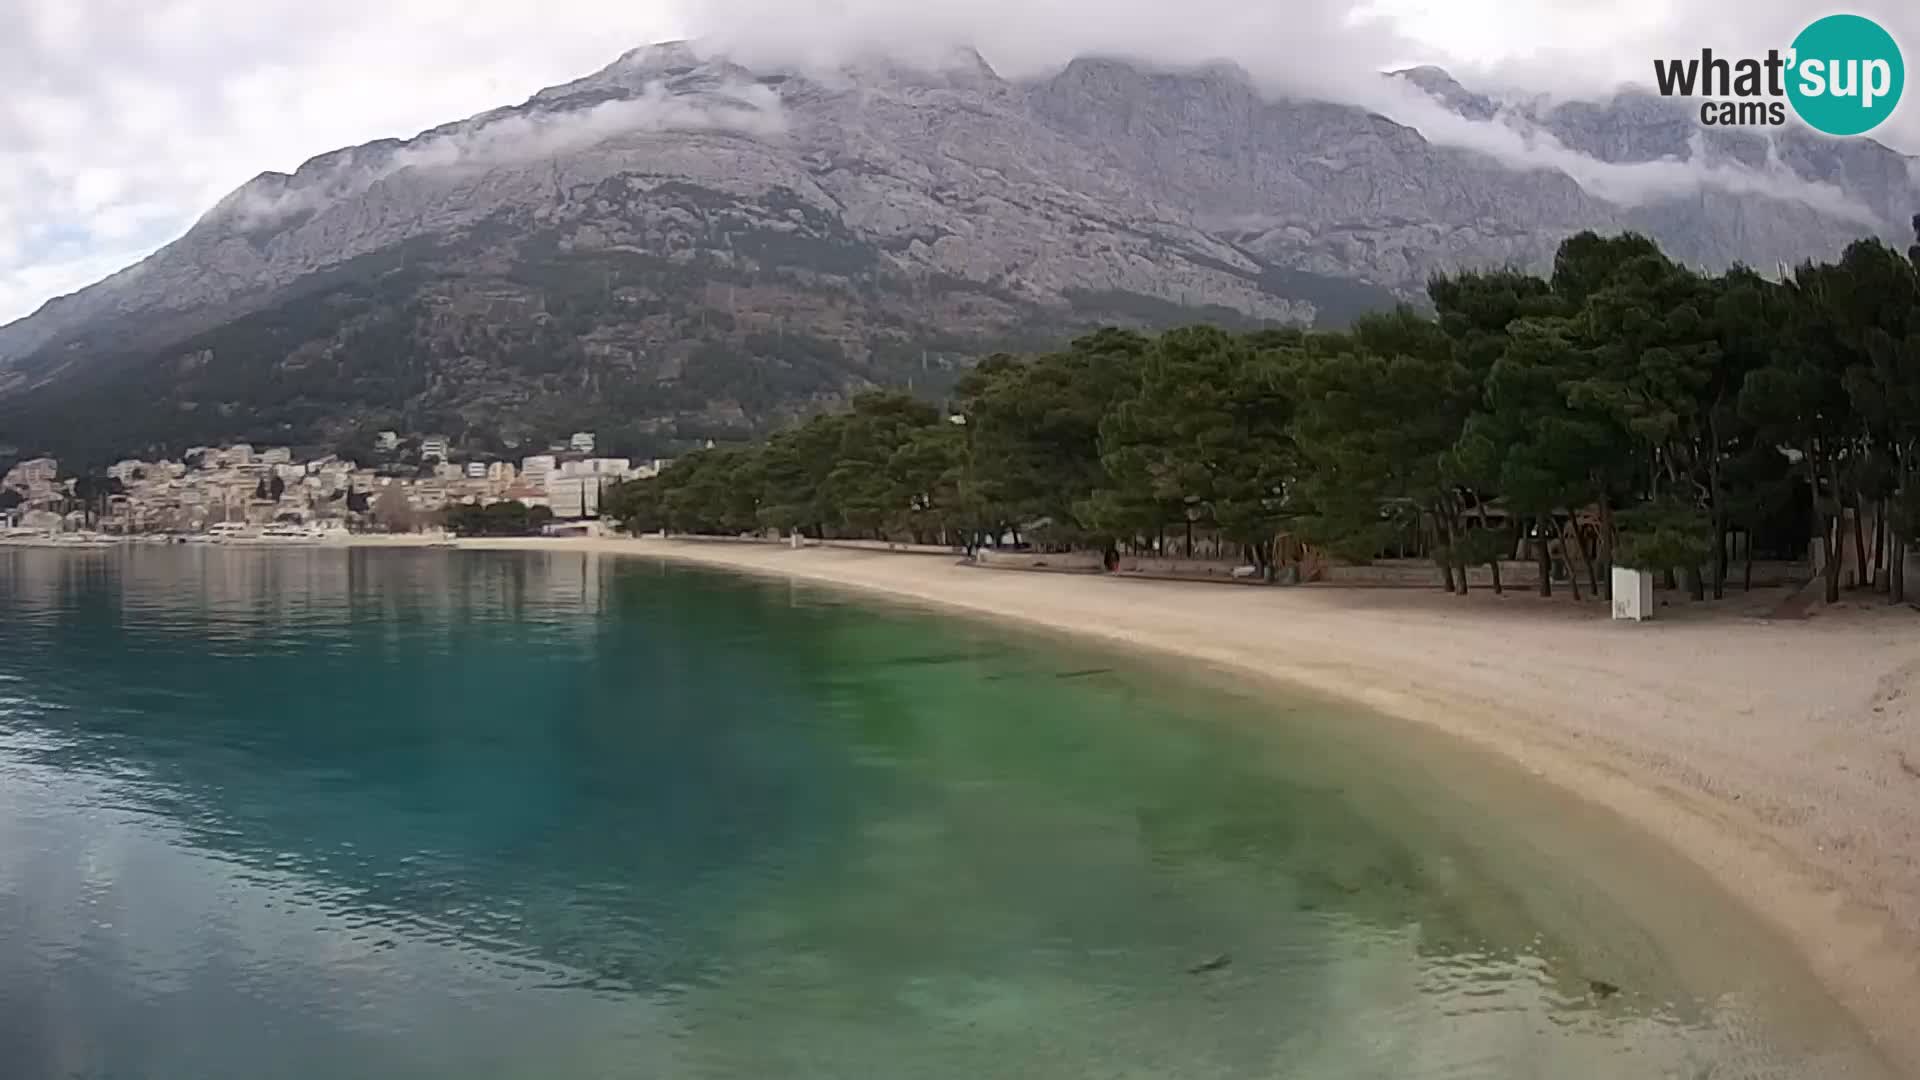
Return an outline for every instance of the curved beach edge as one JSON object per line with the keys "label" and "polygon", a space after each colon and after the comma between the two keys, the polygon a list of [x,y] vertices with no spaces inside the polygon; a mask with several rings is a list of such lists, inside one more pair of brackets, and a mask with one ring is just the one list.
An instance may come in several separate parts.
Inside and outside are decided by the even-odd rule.
{"label": "curved beach edge", "polygon": [[1498,754],[1545,781],[1617,815],[1700,867],[1782,937],[1901,1075],[1920,1075],[1920,1030],[1912,1022],[1912,1003],[1920,1000],[1920,649],[1914,612],[1870,604],[1780,622],[1702,607],[1670,611],[1654,624],[1613,624],[1602,606],[1516,595],[1458,598],[1437,591],[1255,588],[982,570],[953,557],[684,539],[455,540],[460,549],[569,551],[658,558],[869,593],[1157,652],[1326,695],[1441,731]]}

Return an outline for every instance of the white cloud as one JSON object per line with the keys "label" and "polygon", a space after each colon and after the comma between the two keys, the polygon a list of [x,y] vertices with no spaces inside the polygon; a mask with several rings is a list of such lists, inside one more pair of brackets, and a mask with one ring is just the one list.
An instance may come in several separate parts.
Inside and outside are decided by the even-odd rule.
{"label": "white cloud", "polygon": [[[913,42],[929,53],[971,42],[1000,72],[1016,77],[1046,73],[1088,52],[1150,59],[1172,65],[1197,65],[1223,60],[1239,64],[1268,94],[1321,97],[1365,107],[1415,128],[1434,143],[1481,151],[1514,168],[1564,172],[1597,198],[1632,206],[1708,188],[1795,201],[1872,228],[1884,225],[1875,212],[1831,185],[1806,181],[1775,161],[1762,170],[1709,159],[1697,144],[1689,157],[1624,164],[1608,163],[1563,145],[1549,133],[1508,118],[1479,121],[1459,116],[1403,81],[1379,78],[1380,71],[1426,60],[1503,86],[1524,72],[1536,94],[1608,94],[1625,82],[1648,80],[1654,57],[1683,56],[1709,45],[1725,56],[1785,47],[1811,17],[1779,0],[1765,0],[1740,34],[1723,35],[1722,21],[1680,14],[1662,0],[1627,0],[1619,4],[1546,0],[1528,7],[1504,0],[1376,0],[1358,7],[1346,0],[1300,0],[1285,4],[1250,4],[1228,0],[1107,0],[1097,11],[1078,3],[1035,6],[1028,0],[976,0],[967,4],[903,6],[882,0],[730,0],[709,4],[700,29],[718,45],[750,61],[824,62]],[[1881,17],[1900,36],[1920,43],[1920,19],[1904,8],[1889,8]],[[1584,53],[1604,62],[1569,63],[1568,57]],[[1880,134],[1898,139],[1903,130],[1896,125]]]}
{"label": "white cloud", "polygon": [[[1464,82],[1547,93],[1559,97],[1591,97],[1625,84],[1651,85],[1653,60],[1697,56],[1703,47],[1723,56],[1763,56],[1770,47],[1785,50],[1800,30],[1817,18],[1840,10],[1866,16],[1884,26],[1902,46],[1911,84],[1920,79],[1920,8],[1900,0],[1850,0],[1841,4],[1814,3],[1809,0],[1745,0],[1736,6],[1668,0],[1529,0],[1364,0],[1370,13],[1390,20],[1429,48],[1424,58],[1443,64]],[[1916,86],[1872,137],[1906,153],[1920,153],[1920,86]]]}
{"label": "white cloud", "polygon": [[1830,184],[1808,181],[1794,174],[1770,154],[1766,168],[1754,169],[1732,162],[1709,160],[1703,134],[1693,138],[1688,157],[1629,163],[1606,162],[1565,146],[1549,132],[1534,127],[1523,118],[1501,114],[1489,120],[1474,120],[1458,115],[1404,82],[1393,80],[1374,87],[1362,103],[1421,132],[1432,143],[1484,152],[1515,169],[1548,170],[1565,174],[1595,196],[1625,206],[1640,205],[1707,187],[1739,194],[1755,194],[1803,204],[1830,215],[1871,227],[1887,225],[1872,209]]}
{"label": "white cloud", "polygon": [[[404,137],[594,71],[631,46],[673,37],[707,35],[752,52],[825,57],[856,47],[932,50],[973,43],[1005,74],[1038,74],[1078,54],[1101,51],[1185,65],[1227,58],[1249,69],[1267,90],[1359,100],[1378,92],[1375,71],[1407,63],[1436,62],[1461,75],[1573,95],[1648,77],[1655,56],[1782,47],[1811,16],[1804,0],[1754,0],[1729,19],[1726,7],[1649,0],[839,0],[330,0],[8,0],[0,5],[0,64],[8,89],[0,99],[0,321],[24,314],[50,295],[69,290],[177,236],[216,202],[265,169],[289,172],[313,155],[379,138]],[[1559,167],[1620,197],[1689,183],[1774,184],[1779,175],[1709,172],[1688,162],[1601,169],[1562,147],[1426,116],[1434,137],[1477,146],[1523,167]],[[1886,0],[1854,3],[1920,50],[1920,10]],[[1909,100],[1877,135],[1901,148],[1920,148],[1920,106]],[[1387,103],[1407,119],[1421,106]]]}
{"label": "white cloud", "polygon": [[0,70],[6,73],[7,93],[0,96],[0,322],[28,313],[43,300],[90,283],[179,235],[217,201],[264,170],[291,171],[314,154],[379,138],[405,136],[524,97],[602,66],[634,43],[679,35],[684,24],[674,1],[545,0],[537,4],[434,0],[144,0],[8,0],[0,5]]}
{"label": "white cloud", "polygon": [[375,161],[343,160],[319,176],[302,174],[296,188],[277,176],[272,184],[248,185],[217,205],[210,216],[228,216],[244,228],[254,228],[356,194],[383,179],[406,170],[454,170],[486,167],[566,154],[619,136],[639,132],[728,130],[769,138],[784,133],[786,122],[778,96],[768,87],[752,83],[727,84],[707,89],[698,95],[672,95],[660,81],[645,86],[637,97],[603,102],[590,108],[478,120],[451,131],[424,136]]}
{"label": "white cloud", "polygon": [[709,0],[692,20],[698,35],[748,60],[832,60],[865,51],[899,52],[905,46],[935,53],[967,45],[978,49],[1002,75],[1021,78],[1054,70],[1080,55],[1099,54],[1149,59],[1168,65],[1197,65],[1225,59],[1241,64],[1275,89],[1322,94],[1369,76],[1411,43],[1384,19],[1359,12],[1352,0],[1293,0],[1283,3],[1248,3],[1243,0],[1055,0],[982,0],[906,3],[895,0]]}
{"label": "white cloud", "polygon": [[751,83],[728,84],[708,89],[697,97],[670,94],[661,82],[646,86],[638,97],[604,102],[587,109],[554,114],[513,115],[417,142],[396,155],[393,168],[448,168],[506,163],[567,153],[619,135],[639,131],[732,130],[764,137],[780,134],[786,127],[778,96],[768,87]]}

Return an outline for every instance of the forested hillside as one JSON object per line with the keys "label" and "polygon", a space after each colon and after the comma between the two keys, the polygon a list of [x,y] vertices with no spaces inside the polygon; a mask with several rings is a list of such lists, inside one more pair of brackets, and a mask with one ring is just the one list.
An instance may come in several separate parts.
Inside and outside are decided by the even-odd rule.
{"label": "forested hillside", "polygon": [[[1920,246],[1905,256],[1872,239],[1853,244],[1836,263],[1805,263],[1778,283],[1741,268],[1710,276],[1674,263],[1643,235],[1571,237],[1544,278],[1514,271],[1444,275],[1431,284],[1432,317],[1410,309],[1360,318],[1347,330],[1181,328],[1155,337],[1110,329],[1059,351],[990,357],[958,383],[951,416],[902,394],[871,394],[756,445],[721,446],[686,457],[660,477],[623,486],[609,503],[630,528],[729,534],[772,529],[820,535],[976,542],[1015,535],[1047,545],[1162,549],[1197,528],[1237,543],[1256,566],[1273,565],[1283,536],[1363,559],[1412,540],[1439,559],[1450,587],[1465,589],[1469,564],[1497,562],[1529,544],[1543,562],[1559,542],[1575,565],[1572,593],[1600,594],[1612,563],[1678,573],[1697,598],[1728,587],[1730,533],[1766,533],[1854,546],[1859,564],[1891,567],[1879,583],[1902,600],[1901,558],[1920,530]],[[1840,559],[1827,560],[1826,593],[1837,600]]]}

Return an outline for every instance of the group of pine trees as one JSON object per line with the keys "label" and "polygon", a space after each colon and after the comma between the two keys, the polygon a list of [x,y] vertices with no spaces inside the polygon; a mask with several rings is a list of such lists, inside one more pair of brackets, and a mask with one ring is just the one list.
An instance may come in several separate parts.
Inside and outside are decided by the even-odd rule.
{"label": "group of pine trees", "polygon": [[[727,534],[761,531],[956,542],[1016,536],[1055,546],[1160,548],[1198,528],[1270,566],[1284,535],[1357,559],[1390,549],[1412,532],[1463,590],[1466,567],[1531,550],[1545,565],[1550,545],[1598,593],[1613,562],[1682,577],[1696,598],[1726,588],[1731,537],[1799,508],[1828,553],[1852,545],[1859,565],[1889,566],[1887,591],[1903,599],[1902,555],[1920,532],[1920,249],[1905,256],[1872,239],[1853,244],[1836,263],[1805,263],[1778,281],[1743,268],[1709,276],[1673,262],[1643,236],[1579,234],[1561,246],[1549,279],[1510,270],[1440,277],[1431,284],[1432,317],[1407,309],[1364,317],[1344,331],[1177,329],[1156,337],[1106,329],[1044,356],[990,356],[963,378],[946,410],[898,393],[872,392],[758,445],[714,448],[689,455],[657,478],[620,487],[608,507],[634,529]],[[1838,599],[1841,558],[1825,559],[1827,599]]]}

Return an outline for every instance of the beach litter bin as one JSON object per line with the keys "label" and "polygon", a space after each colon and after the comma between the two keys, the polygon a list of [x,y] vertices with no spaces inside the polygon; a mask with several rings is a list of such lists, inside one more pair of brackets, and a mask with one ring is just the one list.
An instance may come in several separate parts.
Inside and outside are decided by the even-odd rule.
{"label": "beach litter bin", "polygon": [[1654,609],[1653,574],[1648,571],[1615,566],[1612,570],[1613,619],[1623,621],[1647,621],[1653,618]]}

